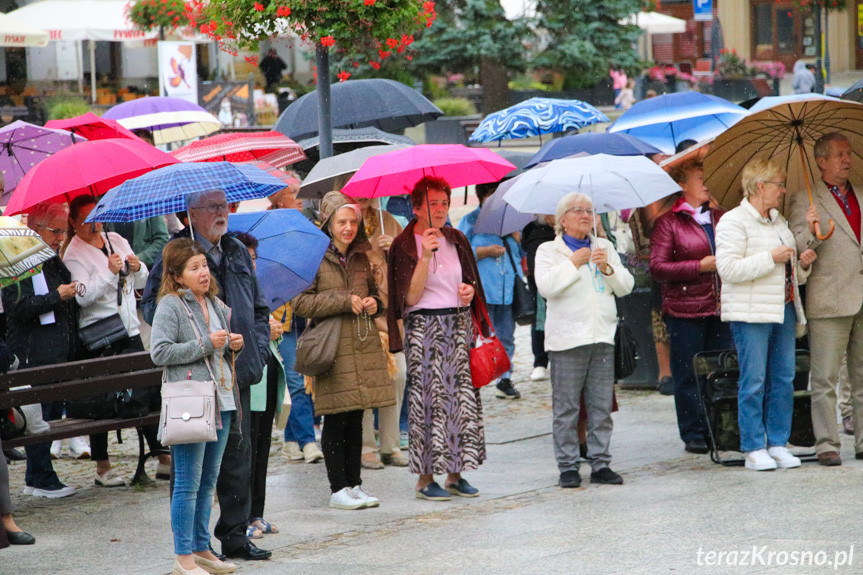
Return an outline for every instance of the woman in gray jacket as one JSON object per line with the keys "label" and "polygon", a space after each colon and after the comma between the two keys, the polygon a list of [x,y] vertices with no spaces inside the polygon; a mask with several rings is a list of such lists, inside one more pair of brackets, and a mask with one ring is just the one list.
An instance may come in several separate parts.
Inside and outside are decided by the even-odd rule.
{"label": "woman in gray jacket", "polygon": [[172,575],[204,575],[208,573],[231,573],[237,565],[220,561],[210,550],[209,522],[213,495],[230,428],[232,414],[239,404],[234,385],[234,359],[243,347],[243,335],[230,333],[230,309],[217,297],[218,287],[209,270],[203,246],[188,237],[168,242],[163,251],[163,276],[152,328],[151,356],[156,365],[166,366],[166,382],[190,379],[201,381],[216,380],[221,421],[215,442],[173,445],[171,449],[174,465],[174,489],[171,501],[171,521],[177,558]]}

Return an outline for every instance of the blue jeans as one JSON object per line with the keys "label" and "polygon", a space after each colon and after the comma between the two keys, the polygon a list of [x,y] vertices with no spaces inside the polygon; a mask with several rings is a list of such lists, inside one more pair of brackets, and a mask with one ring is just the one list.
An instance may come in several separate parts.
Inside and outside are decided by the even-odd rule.
{"label": "blue jeans", "polygon": [[796,314],[793,303],[785,306],[784,323],[761,323],[729,322],[738,352],[740,370],[738,402],[741,451],[748,452],[776,446],[785,446],[790,436],[793,407],[793,381],[795,373],[795,334]]}
{"label": "blue jeans", "polygon": [[303,376],[295,371],[297,329],[295,320],[289,332],[285,333],[279,347],[284,363],[287,390],[291,397],[291,410],[284,434],[285,442],[297,441],[301,450],[306,444],[315,442],[314,421],[314,409],[311,397],[305,391],[304,380]]}
{"label": "blue jeans", "polygon": [[678,318],[665,315],[664,319],[669,332],[671,354],[670,361],[674,387],[675,406],[680,437],[685,442],[706,439],[707,429],[693,369],[693,356],[697,353],[705,351],[717,351],[733,349],[734,345],[728,324],[722,322],[718,316],[712,316],[700,318]]}
{"label": "blue jeans", "polygon": [[[52,460],[50,452],[51,442],[48,442],[24,447],[26,455],[25,486],[41,489],[55,490],[65,486],[59,479],[53,468]],[[43,420],[48,421],[62,418],[64,401],[56,401],[42,404]]]}
{"label": "blue jeans", "polygon": [[171,519],[176,555],[189,555],[195,552],[207,551],[210,547],[210,538],[209,525],[214,493],[226,444],[230,430],[233,411],[221,411],[222,427],[217,433],[217,441],[170,446],[174,469],[174,486],[171,501]]}
{"label": "blue jeans", "polygon": [[[504,347],[511,362],[513,360],[515,348],[514,336],[515,324],[512,311],[512,306],[507,304],[487,304],[488,313],[490,317],[491,323],[496,335]],[[510,379],[512,374],[512,369],[502,375],[500,379]]]}

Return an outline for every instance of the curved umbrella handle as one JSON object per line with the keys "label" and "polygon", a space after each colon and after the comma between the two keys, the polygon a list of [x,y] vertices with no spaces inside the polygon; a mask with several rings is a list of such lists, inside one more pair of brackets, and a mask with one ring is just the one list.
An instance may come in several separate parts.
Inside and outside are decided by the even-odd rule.
{"label": "curved umbrella handle", "polygon": [[820,228],[820,224],[816,222],[815,225],[816,237],[820,240],[824,240],[828,239],[833,235],[835,228],[835,223],[833,219],[829,219],[830,230],[826,234],[822,235]]}

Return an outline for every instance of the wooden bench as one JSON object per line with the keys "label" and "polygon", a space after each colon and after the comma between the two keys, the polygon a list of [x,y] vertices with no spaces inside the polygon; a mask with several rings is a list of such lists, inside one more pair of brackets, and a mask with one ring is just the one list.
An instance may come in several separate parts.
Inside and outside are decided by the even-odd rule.
{"label": "wooden bench", "polygon": [[[24,405],[79,398],[104,393],[156,386],[161,384],[162,369],[154,365],[148,351],[130,354],[23,369],[0,375],[0,410]],[[30,435],[3,441],[3,448],[23,447],[30,445],[103,432],[117,431],[118,441],[123,442],[119,430],[135,428],[138,434],[139,448],[138,464],[132,483],[137,485],[145,476],[145,463],[149,457],[166,453],[167,449],[157,452],[147,452],[141,427],[159,423],[159,412],[155,411],[141,417],[106,419],[66,419],[49,422],[51,428],[48,432],[37,435]],[[32,387],[25,389],[12,389],[28,385]]]}

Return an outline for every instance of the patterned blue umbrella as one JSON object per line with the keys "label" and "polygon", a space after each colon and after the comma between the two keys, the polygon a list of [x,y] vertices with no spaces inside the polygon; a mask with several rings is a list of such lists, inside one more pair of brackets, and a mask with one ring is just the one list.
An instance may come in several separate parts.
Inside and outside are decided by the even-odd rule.
{"label": "patterned blue umbrella", "polygon": [[202,163],[178,163],[148,173],[142,176],[129,180],[106,193],[88,217],[86,222],[127,222],[141,220],[161,215],[187,210],[187,196],[196,193],[215,190],[223,190],[229,203],[266,197],[286,187],[284,182],[253,165],[224,162]]}
{"label": "patterned blue umbrella", "polygon": [[611,121],[607,117],[593,106],[582,101],[545,98],[532,98],[526,101],[486,116],[471,136],[469,141],[482,143],[508,139],[527,138],[543,134],[575,130],[597,123]]}

